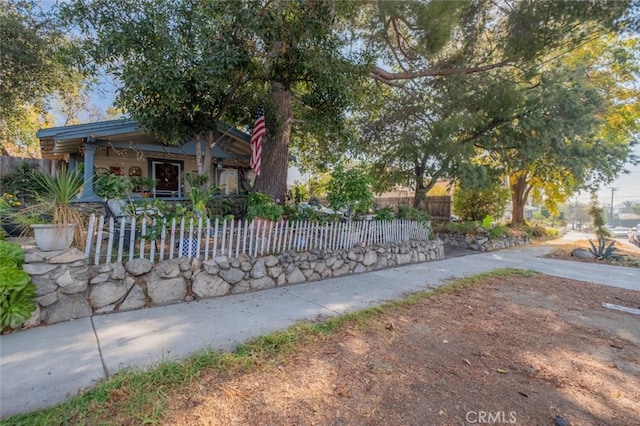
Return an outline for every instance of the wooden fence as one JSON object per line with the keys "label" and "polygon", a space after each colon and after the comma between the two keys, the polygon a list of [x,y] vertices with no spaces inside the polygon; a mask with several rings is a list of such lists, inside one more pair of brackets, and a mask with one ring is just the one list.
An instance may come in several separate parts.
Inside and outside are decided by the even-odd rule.
{"label": "wooden fence", "polygon": [[[426,210],[433,219],[438,220],[444,220],[449,221],[451,216],[451,205],[452,201],[451,196],[448,195],[444,196],[426,196]],[[413,196],[409,197],[379,197],[375,198],[374,203],[379,207],[384,207],[389,206],[395,208],[400,205],[404,205],[413,206],[414,198]]]}
{"label": "wooden fence", "polygon": [[22,163],[27,163],[44,173],[54,176],[58,167],[63,163],[63,161],[50,159],[30,158],[15,157],[3,155],[0,158],[0,176],[5,176],[13,172],[17,164]]}
{"label": "wooden fence", "polygon": [[449,221],[451,217],[451,202],[452,204],[451,196],[445,195],[447,196],[428,196],[426,199],[427,206],[427,210],[432,218],[438,220],[442,220]]}
{"label": "wooden fence", "polygon": [[413,240],[428,240],[430,235],[430,223],[401,220],[387,221],[362,221],[327,223],[322,224],[306,221],[243,221],[211,220],[206,218],[172,221],[164,227],[147,217],[109,218],[90,215],[85,253],[91,264],[99,264],[144,258],[155,262],[180,257],[197,258],[208,260],[220,255],[237,257],[241,255],[261,256],[281,253],[288,250],[305,251],[313,249],[348,249],[357,244],[367,245]]}

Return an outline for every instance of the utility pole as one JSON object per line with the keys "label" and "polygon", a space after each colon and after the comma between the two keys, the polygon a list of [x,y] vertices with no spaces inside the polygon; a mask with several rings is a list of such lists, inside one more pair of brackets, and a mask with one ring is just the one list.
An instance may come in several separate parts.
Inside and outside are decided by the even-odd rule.
{"label": "utility pole", "polygon": [[614,203],[613,205],[614,197],[614,192],[618,190],[618,188],[612,187],[608,188],[611,190],[611,198],[610,217],[610,221],[609,223],[612,227],[614,218],[613,213],[613,209]]}

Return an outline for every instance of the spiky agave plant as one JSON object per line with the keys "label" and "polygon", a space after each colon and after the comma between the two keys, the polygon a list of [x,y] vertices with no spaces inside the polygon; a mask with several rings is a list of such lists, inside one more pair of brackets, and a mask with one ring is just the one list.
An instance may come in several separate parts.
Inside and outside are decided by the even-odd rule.
{"label": "spiky agave plant", "polygon": [[588,240],[591,246],[589,250],[596,258],[601,259],[613,259],[617,258],[617,253],[618,249],[614,246],[617,241],[613,241],[607,245],[607,238],[598,238],[598,243],[597,247],[591,239]]}
{"label": "spiky agave plant", "polygon": [[70,204],[82,188],[84,183],[82,177],[78,171],[69,172],[66,168],[60,168],[55,177],[44,174],[38,174],[35,178],[42,186],[43,190],[36,195],[39,203],[33,207],[42,214],[50,214],[52,217],[51,223],[59,227],[60,232],[70,224],[74,226],[74,244],[83,248],[86,240],[86,231],[84,228],[84,222],[81,215],[78,210]]}

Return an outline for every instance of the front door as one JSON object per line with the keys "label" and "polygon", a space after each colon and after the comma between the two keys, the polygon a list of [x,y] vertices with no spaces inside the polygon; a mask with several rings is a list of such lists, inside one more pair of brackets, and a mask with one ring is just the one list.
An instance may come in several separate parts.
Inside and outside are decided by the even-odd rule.
{"label": "front door", "polygon": [[181,178],[183,162],[179,161],[155,160],[150,160],[152,177],[155,181],[155,197],[181,197]]}

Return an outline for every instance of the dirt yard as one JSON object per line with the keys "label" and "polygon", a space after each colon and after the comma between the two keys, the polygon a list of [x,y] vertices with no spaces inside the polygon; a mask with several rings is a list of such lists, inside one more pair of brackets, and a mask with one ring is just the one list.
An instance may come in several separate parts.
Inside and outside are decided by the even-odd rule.
{"label": "dirt yard", "polygon": [[537,275],[532,277],[491,277],[478,285],[425,299],[412,306],[397,307],[370,320],[367,326],[351,325],[319,342],[303,346],[284,364],[266,366],[253,372],[222,375],[211,373],[195,384],[191,391],[173,395],[166,424],[187,425],[452,425],[485,424],[552,425],[559,414],[572,425],[640,425],[640,316],[604,308],[604,302],[640,309],[640,293]]}

